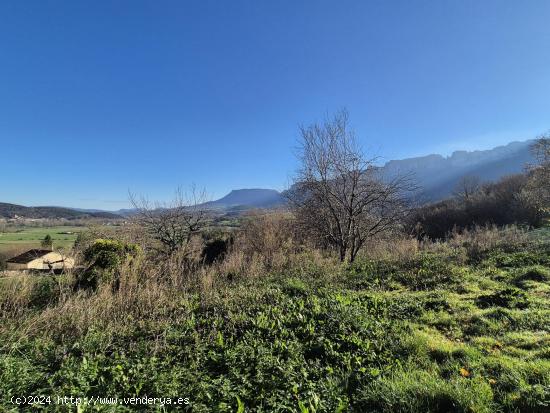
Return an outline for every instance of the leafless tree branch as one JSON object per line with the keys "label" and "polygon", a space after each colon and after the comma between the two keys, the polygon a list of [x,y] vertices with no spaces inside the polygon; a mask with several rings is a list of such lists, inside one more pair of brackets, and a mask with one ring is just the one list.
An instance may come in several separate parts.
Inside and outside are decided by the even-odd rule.
{"label": "leafless tree branch", "polygon": [[145,229],[148,235],[160,243],[159,252],[163,254],[170,255],[177,251],[185,250],[194,235],[199,233],[205,226],[209,218],[208,210],[203,206],[206,199],[206,194],[204,190],[199,191],[193,186],[189,192],[185,192],[178,188],[172,201],[168,203],[152,203],[145,197],[137,197],[133,194],[129,194],[130,201],[136,211],[133,220],[136,224]]}
{"label": "leafless tree branch", "polygon": [[357,143],[354,132],[348,128],[348,115],[346,111],[342,111],[323,123],[300,128],[301,142],[299,157],[301,164],[294,185],[288,192],[288,197],[299,221],[304,229],[314,233],[327,245],[331,245],[337,248],[341,260],[353,261],[368,238],[388,230],[397,224],[408,209],[408,203],[404,193],[414,190],[411,176],[398,176],[391,179],[384,179],[375,165],[376,158],[367,158]]}

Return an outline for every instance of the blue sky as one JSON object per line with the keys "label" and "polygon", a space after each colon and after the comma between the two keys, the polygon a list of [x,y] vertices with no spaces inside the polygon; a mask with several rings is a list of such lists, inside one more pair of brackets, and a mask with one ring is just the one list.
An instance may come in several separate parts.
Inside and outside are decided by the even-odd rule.
{"label": "blue sky", "polygon": [[0,7],[0,201],[32,205],[59,205],[115,209],[127,206],[127,190],[161,200],[169,198],[175,187],[193,184],[206,188],[213,199],[234,188],[257,187],[283,189],[296,165],[293,153],[299,124],[308,124],[345,106],[363,146],[388,160],[430,153],[448,154],[454,150],[488,148],[514,140],[524,140],[550,129],[550,2],[546,1],[278,1],[98,1],[1,1]]}

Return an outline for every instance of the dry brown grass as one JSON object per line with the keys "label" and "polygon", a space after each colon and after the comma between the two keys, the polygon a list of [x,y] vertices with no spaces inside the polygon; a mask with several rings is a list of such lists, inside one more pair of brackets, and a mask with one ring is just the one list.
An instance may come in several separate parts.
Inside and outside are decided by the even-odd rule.
{"label": "dry brown grass", "polygon": [[32,291],[35,281],[31,276],[25,273],[16,275],[13,275],[0,279],[2,288],[2,292],[0,295],[0,316],[10,318],[20,316],[29,306],[32,296]]}
{"label": "dry brown grass", "polygon": [[249,218],[238,235],[233,248],[238,251],[242,251],[245,257],[249,259],[254,258],[260,260],[267,269],[284,265],[288,255],[299,250],[300,247],[296,241],[295,226],[294,221],[291,214],[278,212],[269,214],[259,214],[251,216]]}
{"label": "dry brown grass", "polygon": [[58,343],[73,342],[93,330],[107,332],[117,335],[124,335],[127,329],[133,329],[138,325],[144,328],[161,329],[166,323],[177,322],[184,314],[186,308],[178,305],[186,295],[169,288],[166,284],[151,281],[132,283],[129,276],[118,291],[114,291],[110,285],[102,285],[95,293],[67,290],[56,303],[47,306],[39,311],[29,311],[29,299],[32,295],[32,282],[24,281],[13,286],[13,292],[17,292],[12,299],[2,301],[2,328],[10,331],[4,331],[14,338],[13,342],[36,337],[54,340]]}
{"label": "dry brown grass", "polygon": [[362,252],[362,255],[370,259],[385,259],[408,260],[419,252],[423,247],[422,242],[412,237],[407,237],[401,234],[393,234],[393,236],[378,237],[367,242]]}
{"label": "dry brown grass", "polygon": [[462,249],[467,260],[473,262],[477,261],[486,253],[491,250],[498,249],[509,252],[521,249],[527,247],[530,241],[526,230],[515,226],[508,226],[503,228],[499,228],[494,226],[486,226],[482,227],[477,227],[471,230],[453,231],[446,244],[447,247],[457,250]]}

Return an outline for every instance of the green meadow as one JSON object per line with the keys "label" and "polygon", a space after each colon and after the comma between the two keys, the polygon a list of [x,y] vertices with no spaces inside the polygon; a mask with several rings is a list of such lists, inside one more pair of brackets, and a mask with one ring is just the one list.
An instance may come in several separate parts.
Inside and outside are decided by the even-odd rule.
{"label": "green meadow", "polygon": [[79,233],[87,228],[80,226],[53,226],[51,227],[31,227],[11,228],[6,232],[0,232],[0,253],[9,250],[19,250],[27,248],[38,248],[45,236],[49,234],[53,240],[54,248],[71,248]]}

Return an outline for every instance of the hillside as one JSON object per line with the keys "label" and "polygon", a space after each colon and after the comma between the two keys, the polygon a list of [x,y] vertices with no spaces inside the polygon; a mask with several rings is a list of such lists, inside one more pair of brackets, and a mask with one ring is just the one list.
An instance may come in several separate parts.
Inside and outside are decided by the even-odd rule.
{"label": "hillside", "polygon": [[534,161],[528,148],[533,141],[514,142],[488,150],[478,151],[456,151],[450,156],[446,157],[434,154],[420,157],[389,161],[382,168],[383,174],[390,177],[399,174],[405,174],[412,173],[421,188],[421,196],[426,201],[437,201],[449,196],[460,178],[466,175],[474,175],[486,182],[497,180],[503,176],[522,172],[527,164]]}
{"label": "hillside", "polygon": [[61,207],[42,206],[34,207],[28,207],[14,204],[4,203],[0,203],[0,218],[13,218],[17,217],[35,219],[69,219],[92,218],[98,218],[113,219],[120,218],[120,216],[113,213],[103,211],[89,212],[82,211]]}

